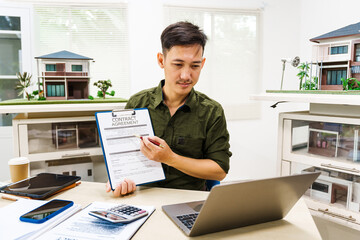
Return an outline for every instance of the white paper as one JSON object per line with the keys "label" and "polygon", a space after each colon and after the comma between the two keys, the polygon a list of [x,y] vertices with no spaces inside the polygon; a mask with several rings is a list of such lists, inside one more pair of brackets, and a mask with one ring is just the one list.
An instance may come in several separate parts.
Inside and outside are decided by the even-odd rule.
{"label": "white paper", "polygon": [[153,130],[149,113],[147,109],[137,109],[135,110],[126,110],[115,112],[102,112],[96,113],[96,119],[100,133],[104,155],[111,186],[113,190],[119,182],[123,181],[124,178],[132,179],[137,185],[162,180],[165,178],[161,163],[147,159],[140,151],[140,139],[134,135],[145,136],[154,136]]}
{"label": "white paper", "polygon": [[0,208],[0,215],[2,216],[0,219],[0,239],[4,240],[7,239],[24,239],[28,240],[36,238],[36,237],[55,226],[79,210],[80,206],[76,204],[54,217],[48,220],[43,223],[39,224],[24,222],[19,220],[20,216],[44,204],[49,201],[34,200],[26,199],[20,199],[15,202],[4,207]]}
{"label": "white paper", "polygon": [[92,240],[107,239],[105,240],[130,239],[147,219],[155,209],[153,206],[140,206],[138,207],[148,211],[149,215],[133,222],[126,224],[116,223],[116,224],[88,215],[89,211],[98,210],[105,210],[117,205],[117,204],[112,203],[94,202],[83,210],[59,225],[40,237],[40,240]]}

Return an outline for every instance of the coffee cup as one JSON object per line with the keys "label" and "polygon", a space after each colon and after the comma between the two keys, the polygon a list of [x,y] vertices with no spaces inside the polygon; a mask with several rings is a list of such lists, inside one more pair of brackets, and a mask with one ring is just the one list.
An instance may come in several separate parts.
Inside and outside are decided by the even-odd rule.
{"label": "coffee cup", "polygon": [[25,157],[15,157],[17,158],[13,158],[8,161],[8,165],[9,165],[11,181],[14,182],[16,182],[25,179],[29,177],[29,159]]}

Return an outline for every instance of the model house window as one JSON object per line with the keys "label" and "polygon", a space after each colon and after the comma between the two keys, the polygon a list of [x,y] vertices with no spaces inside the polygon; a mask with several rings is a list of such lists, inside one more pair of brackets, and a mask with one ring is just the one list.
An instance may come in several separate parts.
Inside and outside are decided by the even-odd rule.
{"label": "model house window", "polygon": [[355,60],[356,62],[360,62],[360,44],[355,44]]}
{"label": "model house window", "polygon": [[346,70],[328,70],[327,73],[327,85],[342,85],[341,78],[346,78],[347,75]]}
{"label": "model house window", "polygon": [[47,92],[46,92],[48,97],[64,97],[65,95],[65,91],[64,84],[48,84],[47,87]]}
{"label": "model house window", "polygon": [[84,66],[80,65],[72,65],[72,71],[75,72],[82,72],[82,67]]}
{"label": "model house window", "polygon": [[[97,62],[91,62],[90,66],[91,72],[90,87],[96,81],[100,79],[110,79],[118,97],[126,97],[130,96],[129,58],[127,10],[127,5],[122,3],[116,3],[111,6],[98,4],[89,5],[83,4],[70,4],[59,6],[40,4],[36,4],[34,7],[35,46],[42,46],[35,50],[35,56],[56,52],[60,50],[66,50],[81,55],[92,58]],[[93,96],[97,96],[97,88],[91,87],[89,94]],[[75,72],[83,70],[81,65],[77,66],[72,66],[71,70]]]}
{"label": "model house window", "polygon": [[259,93],[260,77],[260,47],[259,21],[260,11],[253,10],[219,9],[187,8],[174,6],[165,6],[165,13],[166,25],[179,21],[188,21],[200,26],[208,37],[208,42],[205,48],[204,57],[206,58],[206,62],[201,74],[200,80],[195,89],[203,92],[223,105],[228,119],[253,118],[259,117],[260,107],[257,103],[250,102],[249,95]]}
{"label": "model house window", "polygon": [[[18,83],[18,80],[15,73],[27,71],[31,73],[31,63],[30,48],[31,44],[30,29],[30,9],[25,7],[19,8],[6,7],[6,5],[0,7],[0,101],[17,98],[23,98],[23,96],[18,96],[19,91],[14,89]],[[11,122],[13,114],[6,115],[4,114],[0,114],[0,126],[11,126]]]}
{"label": "model house window", "polygon": [[312,189],[315,190],[327,193],[329,192],[329,185],[317,182],[314,182],[312,185]]}
{"label": "model house window", "polygon": [[340,54],[344,54],[348,53],[348,47],[346,44],[345,46],[341,46],[331,47],[331,53],[330,53],[331,55]]}
{"label": "model house window", "polygon": [[47,73],[49,71],[56,71],[56,64],[46,64],[46,69]]}

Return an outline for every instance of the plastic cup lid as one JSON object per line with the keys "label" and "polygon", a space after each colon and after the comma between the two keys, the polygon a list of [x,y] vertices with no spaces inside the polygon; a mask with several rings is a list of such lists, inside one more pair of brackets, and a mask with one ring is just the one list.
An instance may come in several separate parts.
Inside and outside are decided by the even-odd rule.
{"label": "plastic cup lid", "polygon": [[17,165],[29,163],[29,159],[25,157],[15,157],[17,158],[13,158],[8,161],[8,165]]}

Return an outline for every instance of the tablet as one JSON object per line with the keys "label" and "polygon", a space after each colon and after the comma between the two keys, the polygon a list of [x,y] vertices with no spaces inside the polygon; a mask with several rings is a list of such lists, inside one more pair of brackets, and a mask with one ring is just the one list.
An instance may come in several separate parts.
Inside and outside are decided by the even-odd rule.
{"label": "tablet", "polygon": [[50,173],[41,173],[33,177],[14,183],[10,184],[0,188],[0,192],[5,193],[22,196],[25,196],[34,199],[44,199],[55,193],[60,190],[72,184],[73,184],[82,178],[78,176],[73,176],[65,175]]}

